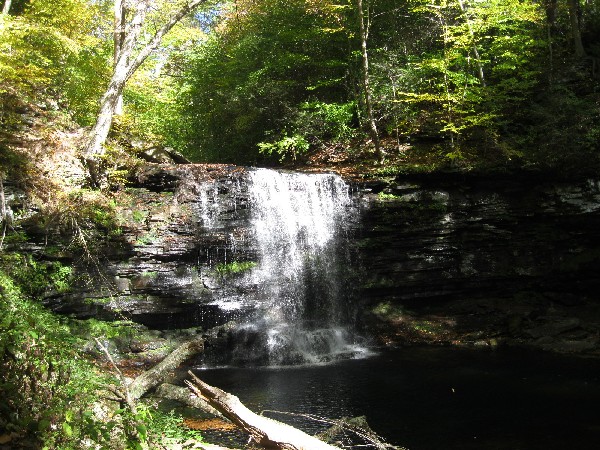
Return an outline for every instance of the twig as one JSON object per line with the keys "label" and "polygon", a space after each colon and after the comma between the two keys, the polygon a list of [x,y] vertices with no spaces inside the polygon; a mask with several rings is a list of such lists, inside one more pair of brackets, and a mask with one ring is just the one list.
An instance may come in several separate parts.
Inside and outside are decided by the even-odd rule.
{"label": "twig", "polygon": [[98,346],[104,353],[111,364],[115,370],[123,386],[124,394],[119,392],[118,395],[122,395],[124,399],[134,416],[137,412],[137,410],[135,402],[132,398],[129,388],[129,384],[121,371],[116,364],[110,353],[106,347],[102,344],[98,338],[94,338]]}
{"label": "twig", "polygon": [[0,251],[2,248],[5,237],[8,224],[8,217],[5,198],[3,181],[4,175],[3,173],[0,173],[0,222],[2,225],[2,235],[0,239]]}

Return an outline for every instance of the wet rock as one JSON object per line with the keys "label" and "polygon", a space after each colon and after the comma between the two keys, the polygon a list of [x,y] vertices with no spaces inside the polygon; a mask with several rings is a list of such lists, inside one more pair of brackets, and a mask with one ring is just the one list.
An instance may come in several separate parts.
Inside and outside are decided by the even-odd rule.
{"label": "wet rock", "polygon": [[119,293],[126,293],[130,292],[130,288],[131,284],[129,279],[127,278],[115,277],[115,284],[116,288]]}
{"label": "wet rock", "polygon": [[545,295],[553,301],[562,305],[569,306],[576,306],[584,304],[585,302],[582,296],[580,295],[565,293],[546,293]]}
{"label": "wet rock", "polygon": [[138,353],[147,352],[165,347],[168,343],[167,339],[156,338],[153,340],[144,340],[146,341],[134,340],[129,343],[129,348],[132,353]]}
{"label": "wet rock", "polygon": [[534,341],[535,345],[538,346],[547,346],[551,345],[556,342],[556,338],[549,336],[542,336]]}
{"label": "wet rock", "polygon": [[530,337],[536,339],[543,337],[549,336],[551,337],[556,336],[564,332],[572,330],[580,327],[581,323],[580,319],[576,318],[568,318],[563,320],[559,320],[549,323],[533,328],[525,330],[525,333]]}
{"label": "wet rock", "polygon": [[597,348],[598,343],[593,341],[579,340],[562,340],[549,343],[541,343],[540,346],[546,350],[548,350],[560,353],[582,353],[591,351]]}

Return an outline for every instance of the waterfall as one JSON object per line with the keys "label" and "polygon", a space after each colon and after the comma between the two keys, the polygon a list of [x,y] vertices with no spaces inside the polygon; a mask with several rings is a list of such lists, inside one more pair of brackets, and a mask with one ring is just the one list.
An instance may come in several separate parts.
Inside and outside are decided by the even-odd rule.
{"label": "waterfall", "polygon": [[347,187],[339,177],[327,174],[315,175],[277,172],[263,169],[251,172],[249,190],[252,228],[258,249],[260,265],[255,274],[255,281],[260,284],[269,306],[268,315],[275,322],[293,322],[303,318],[308,314],[306,310],[311,288],[319,290],[311,295],[322,295],[321,303],[330,310],[325,313],[329,320],[339,321],[338,312],[330,309],[339,307],[338,294],[339,285],[334,278],[340,262],[336,253],[339,242],[338,235],[342,228],[346,211],[351,202]]}
{"label": "waterfall", "polygon": [[366,350],[356,343],[358,339],[351,331],[352,316],[348,302],[349,287],[347,283],[349,266],[346,233],[353,209],[353,202],[348,187],[339,176],[331,174],[308,174],[256,169],[249,172],[248,189],[251,228],[257,255],[257,265],[248,276],[257,290],[257,307],[252,319],[236,333],[235,357],[240,360],[259,361],[272,365],[318,363],[340,358],[357,357]]}

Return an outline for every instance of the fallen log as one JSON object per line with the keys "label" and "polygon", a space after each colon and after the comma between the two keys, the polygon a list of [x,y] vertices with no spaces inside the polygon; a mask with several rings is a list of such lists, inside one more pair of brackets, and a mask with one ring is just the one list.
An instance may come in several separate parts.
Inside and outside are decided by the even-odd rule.
{"label": "fallen log", "polygon": [[291,426],[257,414],[250,410],[235,396],[205,383],[189,371],[192,381],[186,380],[186,384],[195,395],[206,400],[209,404],[247,433],[254,442],[266,449],[281,450],[335,450],[340,448],[328,444]]}
{"label": "fallen log", "polygon": [[166,383],[162,383],[156,390],[155,395],[161,398],[170,399],[205,412],[218,417],[223,417],[221,413],[211,406],[210,406],[206,400],[191,393],[187,388]]}
{"label": "fallen log", "polygon": [[150,369],[142,373],[126,386],[127,393],[131,401],[139,400],[143,396],[150,390],[156,387],[164,381],[168,374],[181,365],[181,364],[204,351],[204,342],[207,340],[217,339],[220,335],[229,331],[235,327],[235,322],[228,322],[224,324],[210,329],[200,337],[182,344],[161,361]]}
{"label": "fallen log", "polygon": [[204,339],[195,339],[195,340],[184,343],[172,352],[159,363],[141,374],[132,382],[127,386],[131,399],[136,400],[140,398],[151,389],[157,386],[163,381],[167,374],[175,369],[187,360],[203,351],[204,347]]}

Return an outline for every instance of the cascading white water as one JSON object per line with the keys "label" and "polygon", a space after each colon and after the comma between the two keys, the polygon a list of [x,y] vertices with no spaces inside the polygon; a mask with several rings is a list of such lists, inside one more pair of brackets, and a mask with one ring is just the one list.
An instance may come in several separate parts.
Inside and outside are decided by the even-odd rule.
{"label": "cascading white water", "polygon": [[348,188],[339,177],[327,174],[310,174],[287,173],[264,169],[251,171],[249,189],[252,225],[259,253],[260,265],[255,274],[256,282],[263,284],[263,291],[272,302],[270,314],[278,316],[274,320],[295,320],[301,315],[305,306],[305,279],[311,269],[327,270],[327,265],[317,266],[320,258],[329,253],[330,247],[336,244],[336,237],[350,203]]}
{"label": "cascading white water", "polygon": [[354,343],[356,339],[348,329],[349,315],[345,282],[348,267],[345,243],[345,228],[350,214],[352,203],[348,187],[339,176],[331,174],[306,174],[257,169],[249,173],[250,213],[254,237],[258,252],[258,265],[250,275],[260,291],[261,304],[253,322],[246,326],[265,337],[254,351],[266,351],[269,364],[312,363],[327,361],[341,356],[354,357],[365,350]]}

